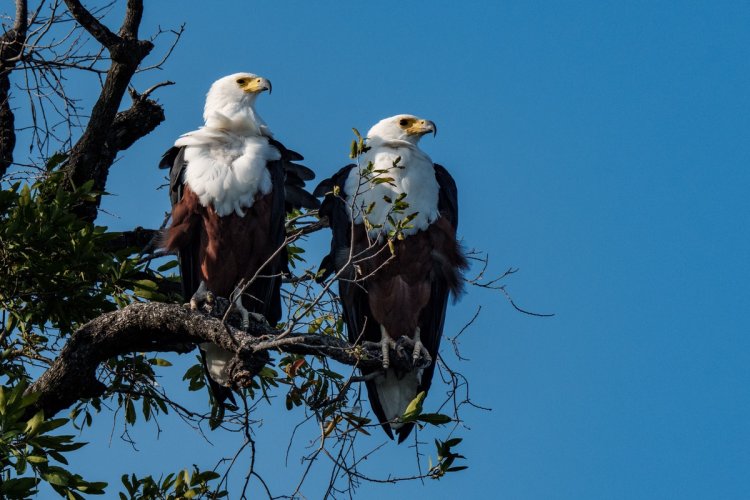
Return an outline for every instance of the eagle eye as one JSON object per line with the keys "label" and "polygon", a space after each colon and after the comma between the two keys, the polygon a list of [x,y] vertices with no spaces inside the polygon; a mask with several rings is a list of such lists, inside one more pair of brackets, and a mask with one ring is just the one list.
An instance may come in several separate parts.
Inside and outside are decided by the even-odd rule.
{"label": "eagle eye", "polygon": [[404,118],[399,121],[399,125],[403,127],[407,126],[409,124],[409,120]]}
{"label": "eagle eye", "polygon": [[246,82],[247,81],[243,78],[239,78],[241,79],[237,79],[236,82],[237,83],[241,85],[244,85]]}

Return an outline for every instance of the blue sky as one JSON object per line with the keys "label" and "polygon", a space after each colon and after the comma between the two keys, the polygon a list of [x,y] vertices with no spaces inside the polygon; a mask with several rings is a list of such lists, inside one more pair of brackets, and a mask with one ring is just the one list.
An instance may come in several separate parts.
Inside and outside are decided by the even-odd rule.
{"label": "blue sky", "polygon": [[[509,292],[522,307],[557,315],[543,320],[519,314],[498,294],[472,288],[449,313],[445,334],[454,335],[481,304],[481,316],[462,337],[462,352],[470,361],[451,363],[470,379],[472,400],[493,411],[465,410],[465,428],[456,429],[470,468],[441,480],[397,485],[363,484],[359,497],[429,495],[439,498],[475,497],[567,499],[596,498],[746,498],[750,487],[749,321],[750,228],[750,5],[746,2],[504,2],[246,2],[148,3],[141,35],[186,22],[186,33],[162,71],[140,74],[135,83],[139,91],[167,78],[177,83],[154,94],[165,107],[167,122],[124,154],[112,170],[102,223],[116,229],[158,226],[169,205],[156,164],[162,151],[180,134],[200,126],[204,94],[215,78],[245,70],[269,77],[275,92],[260,97],[258,109],[282,143],[301,152],[322,179],[346,163],[352,127],[365,131],[382,117],[409,112],[436,121],[440,134],[422,140],[423,149],[452,172],[458,184],[463,244],[489,253],[491,275],[512,267],[521,270],[507,281]],[[175,418],[163,422],[161,436],[150,426],[137,429],[139,454],[119,439],[123,423],[104,415],[82,437],[92,442],[71,465],[94,479],[117,482],[122,471],[156,474],[196,463],[206,468],[239,445],[236,436],[210,434],[211,445]],[[302,414],[287,413],[281,401],[257,414],[265,423],[257,432],[260,470],[276,494],[286,493],[302,469],[296,460],[284,463],[287,435]],[[373,475],[416,471],[414,451],[390,442],[366,466]],[[302,491],[310,498],[320,496],[329,468],[321,462]],[[324,236],[311,241],[309,264],[316,264],[326,245]],[[384,442],[384,434],[360,442],[364,451]],[[447,431],[427,431],[423,439],[445,438]],[[316,429],[296,441],[299,453]],[[157,62],[167,42],[164,38],[151,58]],[[427,401],[437,405],[440,388]],[[242,480],[240,465],[233,486]]]}

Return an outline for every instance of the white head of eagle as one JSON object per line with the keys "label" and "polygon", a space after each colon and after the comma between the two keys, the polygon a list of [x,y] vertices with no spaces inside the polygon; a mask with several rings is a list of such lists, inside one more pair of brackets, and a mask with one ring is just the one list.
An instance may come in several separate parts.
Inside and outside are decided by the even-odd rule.
{"label": "white head of eagle", "polygon": [[381,120],[370,129],[367,134],[368,143],[378,143],[396,141],[403,141],[414,146],[416,146],[422,136],[430,132],[436,135],[437,128],[433,121],[423,119],[413,115],[401,114]]}
{"label": "white head of eagle", "polygon": [[207,94],[204,110],[205,125],[198,130],[183,135],[175,143],[175,147],[186,147],[184,157],[186,164],[185,181],[199,198],[203,206],[212,205],[221,217],[234,212],[242,217],[245,208],[251,207],[258,194],[265,195],[272,190],[272,181],[265,163],[281,158],[279,150],[269,144],[272,133],[253,107],[260,92],[271,91],[271,83],[267,79],[251,73],[236,73],[219,79],[212,84]]}
{"label": "white head of eagle", "polygon": [[[389,182],[382,182],[374,175],[364,187],[361,167],[352,170],[345,185],[345,191],[354,223],[362,223],[365,217],[370,224],[370,237],[376,237],[393,229],[392,220],[414,215],[408,227],[402,231],[405,236],[425,229],[439,217],[438,204],[438,184],[435,178],[433,163],[430,157],[418,147],[419,140],[427,133],[436,134],[437,128],[434,122],[408,114],[401,114],[381,120],[368,131],[366,141],[370,149],[361,157],[360,164],[363,168],[372,163],[375,172],[383,172],[383,176],[388,177]],[[410,206],[403,214],[392,213],[392,205],[389,201],[408,194],[404,201]]]}
{"label": "white head of eagle", "polygon": [[249,129],[257,134],[270,136],[270,133],[262,120],[256,113],[254,108],[255,102],[259,94],[266,90],[270,93],[272,89],[271,82],[267,79],[251,73],[236,73],[222,78],[214,82],[207,93],[203,117],[207,127],[240,129],[245,128]]}

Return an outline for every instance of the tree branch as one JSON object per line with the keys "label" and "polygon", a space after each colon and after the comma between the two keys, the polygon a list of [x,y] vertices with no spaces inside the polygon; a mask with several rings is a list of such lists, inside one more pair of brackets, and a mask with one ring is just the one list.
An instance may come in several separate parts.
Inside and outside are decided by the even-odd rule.
{"label": "tree branch", "polygon": [[[74,185],[80,185],[90,180],[94,181],[94,191],[104,192],[109,170],[118,152],[149,132],[164,119],[162,108],[153,101],[146,99],[135,99],[132,109],[120,113],[116,112],[131,80],[142,60],[149,54],[153,47],[151,42],[137,39],[137,24],[141,22],[142,0],[129,0],[122,31],[123,37],[115,35],[76,0],[65,0],[66,4],[77,21],[110,52],[112,63],[108,71],[101,93],[94,106],[86,129],[79,140],[73,147],[66,167],[68,180]],[[96,217],[100,198],[82,208],[78,214],[85,220],[93,221]],[[146,123],[141,123],[132,131],[124,127],[132,127],[136,119],[147,118]]]}
{"label": "tree branch", "polygon": [[[240,330],[204,313],[189,310],[178,304],[148,303],[135,303],[123,309],[105,314],[87,323],[73,334],[52,365],[26,392],[40,392],[39,400],[27,410],[30,415],[42,409],[48,418],[69,407],[79,400],[101,396],[107,387],[96,379],[97,368],[103,362],[113,357],[132,352],[171,352],[185,353],[191,351],[196,343],[210,342],[237,355],[229,374],[234,384],[245,386],[268,360],[268,350],[305,355],[325,356],[346,365],[375,369],[382,367],[381,349],[353,345],[339,338],[313,334],[297,334],[278,339],[279,331],[262,322],[252,321],[247,331]],[[405,368],[412,359],[397,352],[391,355],[391,366]],[[248,366],[255,368],[255,373],[248,373]]]}
{"label": "tree branch", "polygon": [[121,28],[119,34],[123,38],[127,38],[137,40],[139,26],[142,18],[143,10],[143,4],[142,0],[128,0],[125,17]]}
{"label": "tree branch", "polygon": [[130,91],[133,98],[133,105],[129,109],[117,113],[113,122],[107,141],[117,151],[121,151],[127,149],[139,139],[153,131],[165,118],[164,111],[162,107],[154,101],[136,93],[135,91]]}
{"label": "tree branch", "polygon": [[114,238],[108,241],[106,250],[114,252],[128,248],[134,248],[143,249],[147,247],[154,239],[160,235],[161,230],[147,229],[139,226],[130,231],[124,231],[120,233]]}
{"label": "tree branch", "polygon": [[16,13],[13,28],[0,36],[0,177],[2,177],[13,162],[13,151],[16,143],[15,126],[15,118],[10,106],[10,81],[9,76],[19,59],[26,41],[28,25],[27,14],[27,0],[16,0]]}
{"label": "tree branch", "polygon": [[86,29],[94,38],[111,52],[122,40],[104,25],[93,15],[77,0],[64,0],[66,5],[71,13],[78,23]]}

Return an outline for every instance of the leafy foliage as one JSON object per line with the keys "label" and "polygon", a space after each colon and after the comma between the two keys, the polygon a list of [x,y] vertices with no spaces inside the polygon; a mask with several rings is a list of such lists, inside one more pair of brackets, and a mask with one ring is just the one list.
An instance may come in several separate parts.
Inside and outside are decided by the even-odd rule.
{"label": "leafy foliage", "polygon": [[[40,481],[44,481],[61,494],[73,498],[80,498],[81,493],[102,493],[105,484],[88,482],[51,461],[67,465],[63,452],[73,451],[84,444],[72,442],[72,436],[49,436],[49,432],[68,423],[67,417],[45,421],[41,412],[24,422],[25,408],[36,400],[35,395],[22,396],[30,376],[29,369],[35,365],[45,367],[49,362],[46,354],[56,352],[56,339],[69,335],[84,322],[138,300],[167,298],[158,288],[169,279],[157,271],[150,270],[141,262],[136,249],[110,250],[110,243],[120,235],[82,220],[76,215],[76,207],[94,197],[90,182],[72,189],[64,184],[62,173],[55,169],[65,157],[57,155],[49,160],[47,174],[32,183],[17,182],[0,191],[0,265],[6,271],[0,274],[0,310],[3,320],[0,332],[0,374],[5,380],[0,397],[2,483],[0,493],[9,498],[25,498],[34,493]],[[127,423],[135,423],[134,401],[142,400],[142,415],[148,421],[154,412],[168,411],[156,389],[154,367],[168,365],[165,360],[140,354],[133,355],[110,360],[104,367],[104,378],[108,380],[109,394],[116,397],[118,406],[124,406]],[[85,423],[90,425],[93,419],[89,410],[81,411],[90,404],[99,412],[101,405],[99,399],[79,404],[70,414],[74,418],[83,413]]]}
{"label": "leafy foliage", "polygon": [[100,482],[88,482],[79,475],[71,472],[65,468],[69,464],[64,454],[76,450],[86,443],[75,442],[72,435],[51,435],[53,431],[67,423],[69,419],[61,418],[46,420],[40,411],[27,420],[23,418],[27,407],[35,402],[37,398],[36,394],[23,395],[27,385],[22,380],[14,386],[0,386],[0,498],[27,498],[37,493],[37,486],[43,479],[56,491],[62,495],[72,499],[82,499],[81,493],[92,494],[102,494],[107,484]]}
{"label": "leafy foliage", "polygon": [[71,190],[65,185],[61,171],[52,171],[32,184],[17,182],[0,193],[0,265],[6,272],[0,274],[0,307],[8,316],[4,329],[4,338],[18,331],[27,348],[44,344],[48,329],[63,335],[71,333],[77,325],[138,299],[166,299],[158,293],[158,283],[167,278],[157,272],[147,270],[132,253],[134,249],[110,251],[107,245],[120,234],[81,220],[76,213],[76,208],[96,195],[92,190],[90,182]]}
{"label": "leafy foliage", "polygon": [[214,488],[210,483],[221,477],[214,471],[201,471],[194,465],[192,473],[186,469],[175,473],[170,473],[166,477],[155,480],[151,475],[144,478],[138,478],[134,475],[123,475],[121,480],[127,493],[120,492],[118,497],[122,500],[136,500],[157,498],[167,500],[209,498],[223,498],[228,495],[227,491],[219,489],[220,485]]}

